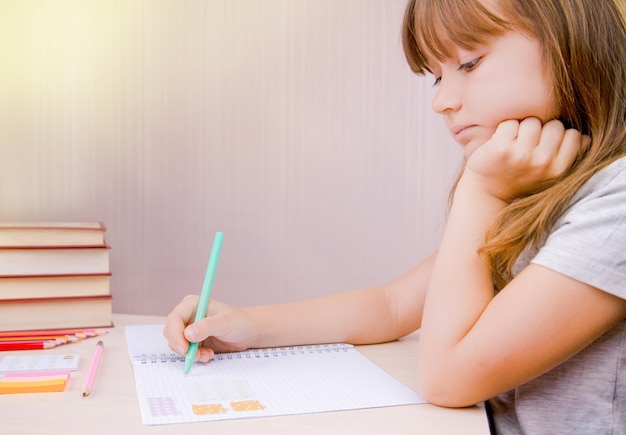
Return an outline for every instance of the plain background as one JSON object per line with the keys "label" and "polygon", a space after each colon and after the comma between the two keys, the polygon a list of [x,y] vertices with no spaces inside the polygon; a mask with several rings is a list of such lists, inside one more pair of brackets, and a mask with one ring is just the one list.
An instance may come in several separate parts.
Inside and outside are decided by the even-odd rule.
{"label": "plain background", "polygon": [[444,226],[448,192],[461,164],[462,152],[452,141],[440,117],[431,111],[432,77],[420,78],[408,70],[399,35],[406,0],[0,0],[0,219],[7,221],[105,221],[111,252],[114,312],[164,315],[187,293],[199,293],[215,230],[226,233],[212,296],[223,301],[243,305],[287,302],[365,286],[381,285],[404,273],[435,250]]}

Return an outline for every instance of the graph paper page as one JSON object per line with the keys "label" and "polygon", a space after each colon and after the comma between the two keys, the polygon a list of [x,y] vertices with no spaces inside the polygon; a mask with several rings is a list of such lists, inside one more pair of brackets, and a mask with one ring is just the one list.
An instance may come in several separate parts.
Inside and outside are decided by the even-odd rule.
{"label": "graph paper page", "polygon": [[310,413],[425,403],[418,394],[385,372],[348,344],[335,344],[262,349],[220,354],[209,363],[195,363],[188,375],[184,376],[184,359],[171,352],[162,333],[164,325],[135,325],[126,327],[125,334],[132,363],[143,423],[149,425],[181,423]]}

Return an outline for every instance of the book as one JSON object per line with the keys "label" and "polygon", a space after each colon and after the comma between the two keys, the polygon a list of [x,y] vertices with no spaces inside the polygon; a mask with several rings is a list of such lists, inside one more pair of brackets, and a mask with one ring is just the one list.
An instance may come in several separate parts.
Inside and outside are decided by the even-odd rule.
{"label": "book", "polygon": [[112,295],[107,295],[96,296],[53,298],[11,299],[0,300],[0,331],[16,331],[42,329],[75,328],[87,328],[108,327],[112,326]]}
{"label": "book", "polygon": [[127,346],[132,366],[143,424],[153,425],[298,414],[427,403],[419,394],[397,380],[369,360],[351,345],[345,343],[260,349],[218,354],[210,363],[195,363],[188,375],[184,375],[184,358],[172,353],[163,335],[164,325],[132,325],[125,328]]}
{"label": "book", "polygon": [[5,299],[17,299],[57,297],[93,296],[110,294],[110,281],[111,273],[104,274],[78,275],[33,275],[11,276],[0,276],[0,300]]}
{"label": "book", "polygon": [[5,247],[34,246],[96,246],[105,244],[104,235],[106,228],[103,222],[0,222],[0,246]]}
{"label": "book", "polygon": [[[110,273],[109,247],[105,241],[106,226],[101,222],[0,222],[0,331],[12,331],[40,329],[104,327],[112,326],[112,301],[110,289]],[[48,341],[41,346],[51,346]],[[38,343],[27,343],[34,346]]]}
{"label": "book", "polygon": [[101,274],[106,274],[110,272],[109,255],[109,245],[103,245],[96,247],[30,247],[0,248],[0,276],[49,275]]}

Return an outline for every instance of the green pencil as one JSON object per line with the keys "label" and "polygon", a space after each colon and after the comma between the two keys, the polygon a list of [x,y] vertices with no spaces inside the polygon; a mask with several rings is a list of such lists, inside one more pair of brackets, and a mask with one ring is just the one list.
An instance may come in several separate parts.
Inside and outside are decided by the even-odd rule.
{"label": "green pencil", "polygon": [[[214,239],[213,245],[208,264],[202,289],[196,310],[194,323],[202,319],[206,316],[212,288],[223,241],[224,234],[221,232],[216,232]],[[188,374],[195,359],[199,344],[199,342],[190,342],[190,345],[185,357],[185,366],[184,370],[186,375]]]}

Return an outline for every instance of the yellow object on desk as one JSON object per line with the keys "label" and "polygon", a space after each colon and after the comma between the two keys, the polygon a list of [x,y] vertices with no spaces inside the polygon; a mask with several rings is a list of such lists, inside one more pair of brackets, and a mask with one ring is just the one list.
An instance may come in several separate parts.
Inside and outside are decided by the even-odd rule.
{"label": "yellow object on desk", "polygon": [[70,378],[70,371],[59,371],[57,372],[15,372],[4,374],[0,380],[0,394],[38,393],[47,392],[63,392]]}

